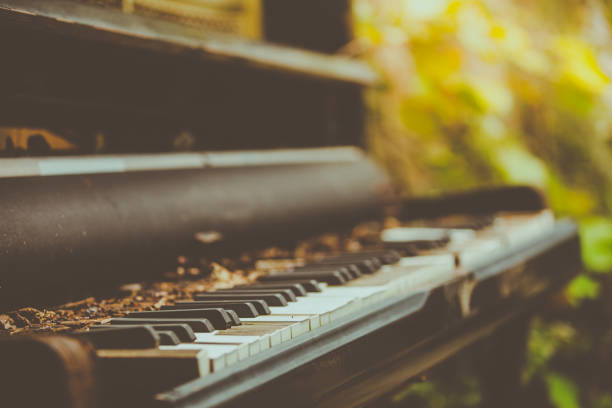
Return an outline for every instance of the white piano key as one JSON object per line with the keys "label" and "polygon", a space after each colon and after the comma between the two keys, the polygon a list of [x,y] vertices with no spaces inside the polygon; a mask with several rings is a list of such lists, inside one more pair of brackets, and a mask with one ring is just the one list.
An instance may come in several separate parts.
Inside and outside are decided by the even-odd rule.
{"label": "white piano key", "polygon": [[454,268],[455,264],[455,258],[453,254],[449,253],[442,253],[438,254],[420,256],[406,257],[402,258],[399,262],[399,266],[407,267],[410,266],[429,266],[436,265],[445,266],[450,268]]}
{"label": "white piano key", "polygon": [[321,324],[320,315],[312,314],[314,315],[308,315],[309,320],[310,330],[313,330],[321,326]]}
{"label": "white piano key", "polygon": [[448,230],[449,235],[450,237],[450,241],[454,243],[466,242],[475,238],[477,235],[476,231],[469,229],[457,229],[453,228]]}
{"label": "white piano key", "polygon": [[240,321],[254,323],[260,322],[263,323],[267,322],[292,323],[284,329],[289,329],[289,337],[288,339],[283,331],[281,334],[281,342],[283,342],[296,337],[309,331],[311,326],[311,319],[317,319],[317,316],[311,314],[295,315],[274,314],[270,315],[266,315],[253,318],[244,318]]}
{"label": "white piano key", "polygon": [[[226,365],[230,365],[238,361],[243,360],[247,358],[251,355],[251,344],[231,343],[225,343],[231,345],[237,345],[236,355],[237,357],[234,361],[232,353],[230,357],[226,357]],[[196,344],[219,344],[212,342],[210,343],[204,342]]]}
{"label": "white piano key", "polygon": [[278,330],[270,334],[269,335],[270,347],[273,347],[281,343],[281,332],[282,331]]}
{"label": "white piano key", "polygon": [[384,272],[394,277],[387,282],[386,287],[389,295],[404,295],[423,288],[432,287],[439,283],[452,278],[456,274],[455,255],[448,253],[429,255],[407,257],[403,258],[395,265],[388,265],[383,268]]}
{"label": "white piano key", "polygon": [[384,295],[379,298],[384,299],[394,296],[402,295],[413,292],[415,290],[431,286],[436,283],[445,280],[451,279],[457,274],[454,254],[446,252],[427,255],[402,258],[399,262],[393,265],[386,265],[382,267],[380,271],[375,274],[362,277],[354,281],[349,285],[362,285],[364,281],[371,287],[383,286],[385,289]]}
{"label": "white piano key", "polygon": [[303,316],[297,316],[293,317],[290,315],[284,315],[284,314],[280,316],[275,314],[271,314],[269,315],[262,315],[257,317],[251,318],[241,318],[241,322],[246,323],[276,323],[283,322],[288,323],[301,322],[308,319],[310,314]]}
{"label": "white piano key", "polygon": [[492,255],[503,250],[504,246],[504,240],[501,238],[480,238],[469,242],[456,245],[451,245],[447,248],[456,254],[460,266],[464,268],[469,269],[480,266],[490,260]]}
{"label": "white piano key", "polygon": [[349,298],[353,300],[359,299],[360,306],[364,306],[378,302],[388,297],[388,288],[383,285],[379,286],[354,286],[330,287],[321,293],[315,293],[308,296],[311,298]]}
{"label": "white piano key", "polygon": [[393,279],[388,280],[387,287],[397,295],[403,295],[412,293],[417,291],[437,286],[457,276],[457,271],[454,264],[450,264],[445,262],[445,263],[426,265],[416,267],[414,266],[393,266]]}
{"label": "white piano key", "polygon": [[[219,341],[223,340],[224,336],[227,338],[234,336],[248,342],[250,337],[253,341],[257,340],[260,344],[260,349],[263,350],[267,349],[274,345],[281,343],[281,334],[278,325],[265,324],[261,322],[257,323],[252,322],[248,323],[243,322],[243,324],[239,326],[235,326],[229,329],[216,331],[212,334],[204,333],[202,337],[213,335],[220,336]],[[290,328],[286,330],[290,333]]]}
{"label": "white piano key", "polygon": [[204,344],[192,343],[182,343],[178,345],[166,346],[159,346],[158,350],[203,350],[207,353],[210,363],[210,370],[213,372],[218,371],[228,366],[237,362],[240,348],[239,345]]}
{"label": "white piano key", "polygon": [[381,234],[382,241],[387,242],[396,242],[419,241],[436,241],[445,238],[448,234],[446,229],[440,228],[428,228],[398,227],[396,228],[385,229]]}
{"label": "white piano key", "polygon": [[330,315],[329,313],[323,313],[319,315],[320,326],[324,326],[329,324],[331,322]]}
{"label": "white piano key", "polygon": [[359,299],[351,297],[326,297],[322,295],[325,291],[317,296],[302,298],[299,301],[284,307],[269,307],[273,315],[299,315],[316,314],[320,315],[325,313],[329,313],[329,320],[333,321],[345,315],[355,308]]}
{"label": "white piano key", "polygon": [[494,230],[504,236],[508,240],[508,245],[513,246],[520,245],[531,240],[539,235],[544,233],[554,227],[554,216],[550,210],[546,210],[536,214],[526,215],[511,215],[498,217],[496,220]]}
{"label": "white piano key", "polygon": [[[264,349],[269,347],[269,340],[268,336],[252,336],[230,335],[211,333],[196,333],[196,339],[195,343],[200,344],[244,344],[248,345],[246,351],[248,357],[259,353],[262,349],[262,343]],[[239,359],[245,358],[244,356],[240,355]]]}
{"label": "white piano key", "polygon": [[303,330],[301,328],[296,328],[293,326],[299,325],[304,326],[310,329],[310,323],[311,315],[298,316],[284,315],[265,315],[252,318],[241,318],[242,324],[265,324],[284,323],[288,325],[279,326],[280,340],[281,343],[289,340]]}
{"label": "white piano key", "polygon": [[429,266],[425,266],[418,269],[411,269],[403,276],[394,281],[389,282],[389,286],[397,287],[399,292],[403,294],[409,294],[421,290],[435,287],[454,278],[458,274],[454,266],[450,267],[446,265],[431,265]]}
{"label": "white piano key", "polygon": [[[262,343],[261,348],[264,349],[277,345],[287,340],[291,339],[291,331],[288,325],[279,325],[270,327],[266,324],[266,329],[270,330],[266,334],[262,336]],[[265,325],[261,322],[249,322],[242,319],[240,320],[244,323],[240,326],[240,330],[243,330],[249,327],[257,328]],[[232,328],[224,331],[228,334],[231,334],[234,328]],[[278,322],[270,322],[273,323],[280,323]],[[266,342],[266,345],[262,344]]]}
{"label": "white piano key", "polygon": [[290,325],[291,329],[292,338],[295,338],[306,333],[310,331],[310,318],[308,319],[297,323],[291,326]]}
{"label": "white piano key", "polygon": [[[301,322],[307,320],[308,322],[309,330],[315,329],[321,326],[320,315],[313,313],[299,313],[301,314],[293,313],[272,313],[271,315],[259,316],[265,318],[260,321],[281,322]],[[250,320],[257,321],[258,318],[247,318]]]}
{"label": "white piano key", "polygon": [[355,298],[359,297],[364,299],[369,297],[384,290],[384,287],[380,286],[369,286],[351,287],[337,286],[335,287],[328,287],[325,291],[318,293],[312,293],[307,296],[306,299],[320,296],[329,297],[351,297]]}

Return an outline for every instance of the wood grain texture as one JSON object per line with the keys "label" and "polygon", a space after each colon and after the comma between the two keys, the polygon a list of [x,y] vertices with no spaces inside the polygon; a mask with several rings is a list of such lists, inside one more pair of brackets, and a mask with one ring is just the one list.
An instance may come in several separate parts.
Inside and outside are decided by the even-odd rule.
{"label": "wood grain texture", "polygon": [[287,47],[246,40],[234,36],[215,34],[205,34],[195,28],[123,13],[65,1],[55,1],[33,0],[26,3],[18,0],[3,0],[0,4],[0,19],[4,23],[25,24],[38,30],[46,31],[120,45],[153,50],[173,55],[190,54],[201,58],[223,60],[238,64],[245,64],[264,69],[329,80],[367,85],[372,85],[378,81],[378,74],[365,64],[342,57],[333,56]]}

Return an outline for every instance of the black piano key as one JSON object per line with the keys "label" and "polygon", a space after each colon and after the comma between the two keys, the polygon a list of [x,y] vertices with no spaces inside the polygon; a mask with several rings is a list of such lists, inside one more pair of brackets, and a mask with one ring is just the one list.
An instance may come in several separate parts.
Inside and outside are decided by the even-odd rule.
{"label": "black piano key", "polygon": [[194,332],[202,332],[206,333],[213,332],[215,329],[208,319],[192,319],[184,318],[180,319],[166,318],[112,318],[110,322],[111,325],[131,325],[148,324],[152,325],[165,324],[188,324]]}
{"label": "black piano key", "polygon": [[232,320],[225,310],[218,308],[211,308],[207,309],[191,309],[167,310],[132,312],[128,313],[127,318],[184,318],[207,319],[213,326],[217,330],[224,330],[230,328],[232,325]]}
{"label": "black piano key", "polygon": [[[190,309],[209,308],[222,308],[225,310],[233,310],[238,316],[247,318],[252,317],[256,317],[262,314],[270,314],[270,311],[265,302],[255,301],[244,302],[224,301],[216,300],[218,301],[182,301],[178,302],[174,305],[168,305],[162,306],[162,310]],[[262,311],[261,313],[257,310],[258,306]]]}
{"label": "black piano key", "polygon": [[357,262],[356,265],[361,268],[366,268],[371,272],[369,273],[374,273],[378,271],[383,265],[383,264],[380,260],[375,257],[372,257],[372,258]]}
{"label": "black piano key", "polygon": [[360,269],[359,265],[353,264],[355,263],[352,263],[348,264],[343,264],[344,267],[348,269],[348,270],[353,276],[353,278],[357,278],[363,275],[364,272]]}
{"label": "black piano key", "polygon": [[194,295],[194,300],[230,300],[239,301],[262,300],[266,302],[270,306],[287,306],[287,302],[283,296],[276,294],[262,294],[258,295],[248,294],[238,294],[220,293],[208,292]]}
{"label": "black piano key", "polygon": [[157,347],[160,343],[160,337],[151,326],[143,325],[144,326],[122,328],[121,330],[113,329],[100,329],[83,332],[74,333],[78,336],[85,338],[97,348],[102,349],[144,349]]}
{"label": "black piano key", "polygon": [[464,219],[463,221],[446,223],[448,222],[443,222],[442,225],[444,228],[455,229],[465,229],[480,230],[487,227],[491,226],[495,220],[495,216],[478,216]]}
{"label": "black piano key", "polygon": [[309,268],[313,268],[320,267],[321,269],[328,268],[338,268],[341,272],[345,273],[345,276],[349,276],[352,280],[361,276],[362,276],[362,272],[359,267],[360,266],[350,263],[339,263],[337,264],[331,264],[327,265],[323,264],[312,264],[302,267],[303,269]]}
{"label": "black piano key", "polygon": [[313,279],[317,281],[324,282],[330,285],[344,285],[347,281],[344,275],[337,271],[331,272],[290,272],[276,273],[259,277],[258,281],[262,282],[283,281]]}
{"label": "black piano key", "polygon": [[260,286],[264,287],[268,285],[289,285],[298,284],[302,286],[306,292],[313,292],[311,293],[321,292],[322,290],[319,284],[316,280],[311,279],[307,280],[306,279],[296,278],[294,276],[290,279],[274,281],[257,281],[249,286]]}
{"label": "black piano key", "polygon": [[232,321],[232,326],[238,326],[242,325],[242,322],[241,322],[237,313],[232,310],[225,310],[226,312],[230,317]]}
{"label": "black piano key", "polygon": [[357,261],[365,259],[376,259],[383,265],[395,264],[395,263],[399,262],[402,256],[399,252],[391,249],[383,249],[379,250],[369,250],[351,253],[343,253],[327,257],[317,262],[341,261],[346,262]]}
{"label": "black piano key", "polygon": [[[190,343],[195,341],[196,337],[194,332],[190,326],[186,324],[152,324],[151,327],[156,331],[172,331],[178,338],[182,343]],[[106,325],[95,325],[90,327],[90,330],[101,330],[112,329],[119,330],[125,327],[140,327],[144,325],[123,325],[119,326],[104,324]]]}
{"label": "black piano key", "polygon": [[[336,270],[348,281],[349,281],[355,278],[353,276],[352,274],[347,267],[343,266],[335,266],[333,267],[338,269]],[[301,272],[305,272],[307,271],[303,271]]]}
{"label": "black piano key", "polygon": [[263,289],[269,288],[270,289],[288,289],[292,291],[296,297],[305,296],[308,294],[304,286],[298,283],[292,284],[278,284],[272,283],[268,284],[260,283],[256,283],[257,284],[235,286],[237,288],[241,288],[246,289],[250,288]]}
{"label": "black piano key", "polygon": [[177,345],[181,343],[181,342],[178,337],[177,337],[173,331],[157,331],[155,332],[159,335],[160,341],[160,345]]}
{"label": "black piano key", "polygon": [[[211,305],[216,304],[220,305],[216,307],[223,307],[227,304],[230,305],[235,303],[242,304],[249,304],[253,306],[258,314],[262,314],[266,315],[271,313],[267,303],[263,300],[259,299],[239,300],[226,300],[218,299],[212,300],[208,300],[192,301],[180,301],[176,302],[175,306],[181,306],[185,304],[193,304],[204,305],[209,304]],[[216,306],[208,306],[210,307],[214,307]]]}
{"label": "black piano key", "polygon": [[385,242],[385,246],[395,249],[399,251],[403,254],[416,255],[423,250],[433,249],[442,247],[448,244],[449,240],[448,238],[443,240],[421,241],[389,241]]}
{"label": "black piano key", "polygon": [[311,293],[321,292],[322,290],[318,282],[315,280],[310,279],[310,280],[301,279],[289,279],[285,281],[280,280],[268,282],[260,281],[252,285],[259,285],[263,286],[270,285],[279,285],[294,284],[298,284],[302,286],[307,292],[313,292]]}
{"label": "black piano key", "polygon": [[397,252],[392,250],[383,249],[379,250],[369,250],[357,252],[348,252],[331,255],[325,257],[317,260],[316,262],[339,261],[357,261],[365,259],[369,259],[382,257],[386,255],[390,255],[397,254]]}
{"label": "black piano key", "polygon": [[418,249],[433,249],[441,247],[447,244],[450,241],[446,241],[440,240],[442,241],[437,241],[425,242],[421,244],[419,244]]}
{"label": "black piano key", "polygon": [[294,302],[298,300],[292,291],[287,289],[269,289],[243,288],[231,288],[229,289],[219,289],[210,293],[229,293],[248,294],[252,294],[256,295],[261,294],[278,294],[284,297],[287,302]]}
{"label": "black piano key", "polygon": [[332,265],[320,264],[314,263],[316,264],[310,264],[294,268],[290,271],[299,272],[326,272],[337,271],[341,273],[347,280],[351,280],[362,276],[361,271],[358,266],[347,263],[340,263],[336,265]]}
{"label": "black piano key", "polygon": [[367,251],[359,252],[360,254],[364,254],[368,256],[372,256],[377,258],[383,265],[387,265],[394,264],[400,261],[402,257],[400,253],[394,250],[374,250],[372,251]]}

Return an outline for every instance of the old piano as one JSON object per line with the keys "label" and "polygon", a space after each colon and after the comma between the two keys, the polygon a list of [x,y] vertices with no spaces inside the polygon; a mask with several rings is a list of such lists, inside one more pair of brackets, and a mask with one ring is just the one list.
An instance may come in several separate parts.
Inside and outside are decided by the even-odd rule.
{"label": "old piano", "polygon": [[496,406],[512,406],[528,319],[581,268],[576,226],[568,220],[555,220],[539,192],[527,187],[500,188],[421,198],[398,196],[385,172],[363,152],[365,140],[363,89],[378,84],[377,74],[365,64],[334,53],[349,40],[348,1],[226,1],[150,0],[98,1],[0,0],[0,220],[0,405],[5,406],[89,407],[153,407],[366,406],[470,345],[484,341],[494,343],[484,400]]}

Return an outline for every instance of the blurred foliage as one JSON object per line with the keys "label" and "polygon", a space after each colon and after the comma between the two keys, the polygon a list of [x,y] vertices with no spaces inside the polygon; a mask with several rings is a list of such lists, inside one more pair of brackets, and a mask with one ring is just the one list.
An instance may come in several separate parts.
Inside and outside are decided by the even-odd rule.
{"label": "blurred foliage", "polygon": [[[608,273],[612,268],[612,0],[464,0],[353,0],[358,40],[347,50],[369,57],[387,79],[384,88],[369,95],[371,118],[371,148],[400,183],[413,195],[488,185],[527,183],[544,189],[556,214],[579,219],[586,272],[570,283],[556,310],[535,320],[529,343],[529,357],[524,379],[526,389],[539,388],[550,406],[563,408],[583,406],[612,407],[612,382],[601,379],[608,376],[612,362],[612,281]],[[396,398],[397,405],[416,395],[436,406],[456,406],[457,400],[429,381]],[[470,397],[459,405],[478,406],[478,399]]]}
{"label": "blurred foliage", "polygon": [[574,383],[559,374],[554,373],[547,375],[546,380],[548,386],[551,402],[556,406],[560,408],[576,408],[581,407],[578,398],[578,391]]}

